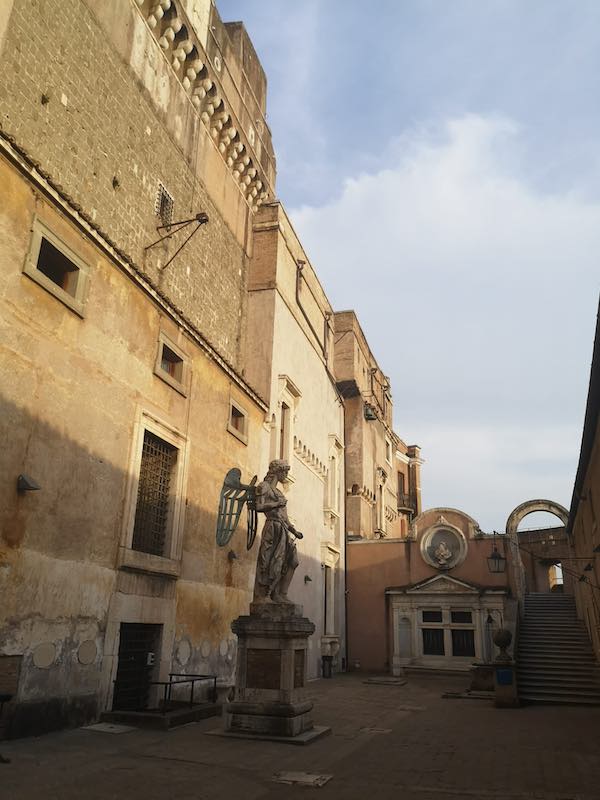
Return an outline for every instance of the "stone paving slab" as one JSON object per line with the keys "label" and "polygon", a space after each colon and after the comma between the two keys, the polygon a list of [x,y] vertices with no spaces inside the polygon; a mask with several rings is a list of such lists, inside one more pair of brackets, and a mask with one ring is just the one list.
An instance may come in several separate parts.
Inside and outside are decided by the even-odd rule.
{"label": "stone paving slab", "polygon": [[[464,689],[464,679],[450,676],[410,676],[405,687],[363,684],[363,676],[347,675],[309,685],[315,704],[314,722],[331,726],[333,734],[299,749],[271,742],[236,740],[204,735],[216,726],[214,718],[167,732],[140,729],[117,736],[78,729],[26,740],[0,743],[0,753],[12,759],[12,764],[0,764],[0,797],[4,800],[27,800],[43,796],[44,800],[155,800],[223,800],[238,796],[246,800],[269,800],[317,796],[326,800],[388,800],[573,800],[598,800],[600,796],[600,760],[598,752],[600,708],[533,706],[517,709],[494,709],[490,703],[442,699],[443,692]],[[273,776],[281,771],[334,776],[321,788],[273,783]]]}

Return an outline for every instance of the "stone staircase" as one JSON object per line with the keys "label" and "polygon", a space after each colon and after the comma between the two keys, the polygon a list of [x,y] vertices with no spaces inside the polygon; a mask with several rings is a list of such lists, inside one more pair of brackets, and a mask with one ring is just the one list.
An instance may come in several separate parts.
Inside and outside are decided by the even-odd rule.
{"label": "stone staircase", "polygon": [[577,618],[574,598],[569,595],[549,593],[530,593],[525,596],[525,613],[520,625],[517,660],[517,674],[519,698],[525,702],[564,704],[600,705],[600,668],[595,660],[584,624]]}

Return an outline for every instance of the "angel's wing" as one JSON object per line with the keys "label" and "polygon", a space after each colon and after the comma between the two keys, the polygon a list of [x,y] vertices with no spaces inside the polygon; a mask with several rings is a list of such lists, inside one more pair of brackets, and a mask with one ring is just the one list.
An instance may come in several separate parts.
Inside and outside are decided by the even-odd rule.
{"label": "angel's wing", "polygon": [[226,546],[231,539],[237,527],[244,505],[248,503],[248,525],[247,546],[248,550],[252,546],[256,533],[256,513],[254,500],[256,475],[248,486],[241,483],[241,471],[237,468],[233,468],[226,474],[221,492],[217,520],[216,536],[217,544],[222,547]]}

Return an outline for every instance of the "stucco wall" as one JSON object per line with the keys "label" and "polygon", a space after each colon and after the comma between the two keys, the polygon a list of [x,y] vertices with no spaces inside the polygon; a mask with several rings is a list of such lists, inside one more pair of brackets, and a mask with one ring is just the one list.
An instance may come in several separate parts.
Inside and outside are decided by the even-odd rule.
{"label": "stucco wall", "polygon": [[[462,531],[467,540],[468,552],[463,563],[443,573],[460,580],[482,587],[507,588],[510,570],[503,574],[489,573],[486,560],[492,549],[492,538],[475,536],[474,521],[462,512],[446,509],[433,509],[425,512],[416,519],[411,535],[417,537],[406,540],[377,540],[349,541],[347,547],[348,628],[348,655],[350,668],[358,661],[362,670],[378,670],[389,669],[389,617],[385,590],[394,587],[405,587],[418,583],[441,573],[422,558],[420,553],[421,539],[442,514],[446,522]],[[498,548],[503,551],[502,542]]]}
{"label": "stucco wall", "polygon": [[[23,655],[18,701],[21,717],[16,732],[28,732],[33,724],[61,724],[92,716],[109,701],[114,672],[119,622],[133,615],[133,621],[151,621],[153,607],[171,620],[160,658],[160,675],[182,666],[172,657],[182,639],[188,641],[191,653],[186,669],[231,677],[233,666],[231,619],[248,608],[254,567],[254,554],[247,554],[240,531],[235,548],[239,556],[233,565],[215,544],[215,516],[224,473],[237,465],[245,476],[256,473],[264,446],[263,409],[187,336],[161,308],[4,160],[0,158],[0,184],[7,202],[0,208],[1,375],[3,448],[0,453],[1,473],[7,477],[0,488],[0,590],[1,596],[0,655]],[[117,570],[132,474],[135,429],[144,410],[186,439],[188,462],[178,581]],[[29,249],[34,216],[44,221],[89,267],[89,288],[83,319],[21,271]],[[154,374],[159,332],[167,333],[189,360],[190,380],[186,398]],[[247,410],[249,430],[247,446],[227,431],[231,397]],[[37,646],[50,643],[57,653],[49,669],[35,667],[33,660]],[[40,491],[16,494],[17,474],[26,472],[42,486]],[[77,651],[83,640],[93,640],[97,649],[93,664],[81,665]]]}

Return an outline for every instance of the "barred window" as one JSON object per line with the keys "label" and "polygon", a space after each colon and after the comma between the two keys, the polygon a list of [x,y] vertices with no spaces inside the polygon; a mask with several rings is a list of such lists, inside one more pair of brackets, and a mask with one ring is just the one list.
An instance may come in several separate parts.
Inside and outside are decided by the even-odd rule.
{"label": "barred window", "polygon": [[163,185],[159,183],[155,204],[155,213],[160,219],[163,225],[167,226],[171,225],[173,218],[174,201],[173,198]]}
{"label": "barred window", "polygon": [[147,430],[144,434],[132,544],[132,549],[161,556],[164,555],[169,529],[170,515],[171,481],[174,475],[178,452],[177,448]]}

